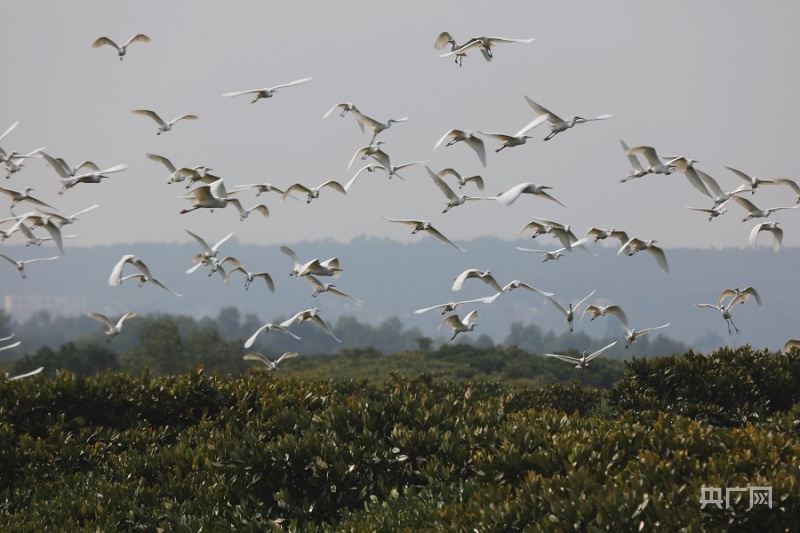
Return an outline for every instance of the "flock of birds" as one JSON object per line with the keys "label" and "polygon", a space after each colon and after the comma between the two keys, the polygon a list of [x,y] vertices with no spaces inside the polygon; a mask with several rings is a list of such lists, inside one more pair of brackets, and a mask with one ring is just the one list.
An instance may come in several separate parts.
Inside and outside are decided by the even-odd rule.
{"label": "flock of birds", "polygon": [[[146,157],[167,169],[166,184],[186,183],[187,193],[178,197],[192,204],[179,212],[183,214],[202,209],[213,211],[233,206],[243,221],[254,211],[267,218],[271,212],[264,202],[245,209],[239,197],[250,190],[256,197],[273,191],[281,204],[288,200],[313,202],[331,190],[346,196],[362,174],[376,173],[404,181],[400,173],[413,166],[423,166],[434,186],[444,195],[444,213],[477,200],[509,206],[529,195],[565,207],[548,186],[525,181],[495,195],[463,195],[462,188],[484,191],[486,184],[481,175],[465,176],[451,167],[434,172],[424,159],[395,165],[379,136],[394,125],[409,121],[408,116],[381,121],[364,114],[355,103],[337,103],[322,116],[323,121],[335,113],[341,118],[351,115],[363,134],[372,135],[369,143],[354,152],[347,169],[359,161],[366,162],[346,184],[332,179],[315,186],[298,182],[281,188],[267,182],[229,186],[207,166],[179,167],[164,156],[147,152]],[[684,156],[664,156],[651,146],[630,146],[619,140],[631,168],[623,183],[650,175],[682,174],[699,193],[706,197],[707,207],[682,207],[704,213],[710,221],[726,213],[729,205],[739,205],[746,214],[742,221],[770,217],[775,211],[800,207],[800,185],[789,179],[760,179],[730,167],[725,167],[745,183],[728,191],[697,166],[698,161]],[[643,335],[671,324],[635,329],[620,305],[585,304],[595,294],[595,290],[576,303],[556,300],[555,295],[516,279],[502,285],[489,270],[470,268],[460,273],[452,283],[451,291],[459,291],[470,280],[484,282],[493,292],[481,298],[447,302],[418,309],[416,315],[439,309],[444,316],[437,328],[449,327],[452,339],[477,328],[478,306],[488,306],[504,295],[521,288],[549,300],[573,332],[576,318],[589,314],[592,320],[611,315],[623,325],[626,348]],[[67,217],[55,207],[30,194],[33,188],[16,189],[0,187],[0,192],[10,199],[11,216],[0,221],[0,239],[22,235],[31,246],[51,241],[63,255],[64,240],[75,236],[63,234],[63,229],[99,206],[95,204]],[[592,227],[580,238],[568,224],[534,217],[516,235],[529,234],[533,238],[547,233],[561,245],[556,249],[517,249],[541,254],[544,261],[557,260],[577,248],[590,253],[589,245],[609,238],[619,240],[618,255],[632,256],[644,250],[666,274],[669,270],[666,254],[654,239],[636,237],[621,229]],[[432,144],[434,150],[462,143],[473,151],[484,168],[487,164],[485,141],[498,142],[495,152],[524,145],[538,126],[548,124],[549,130],[542,140],[548,141],[578,125],[610,119],[610,113],[588,118],[575,115],[565,119],[524,95],[532,118],[514,134],[450,129]],[[14,122],[0,137],[0,158],[9,178],[21,172],[30,160],[43,159],[57,175],[61,195],[81,184],[99,184],[113,174],[130,168],[123,163],[103,169],[88,159],[73,167],[41,148],[25,153],[3,150],[2,145],[18,123]],[[206,268],[209,277],[216,273],[226,285],[235,275],[243,279],[245,291],[259,278],[269,292],[275,292],[275,282],[267,271],[249,271],[240,259],[219,254],[233,232],[211,245],[202,237],[187,229],[200,248],[187,275]],[[293,249],[282,245],[281,250],[292,262],[291,276],[309,281],[313,289],[311,297],[328,294],[363,302],[321,278],[338,279],[344,271],[338,258],[300,260]],[[490,62],[497,44],[528,44],[534,40],[479,36],[459,45],[448,32],[442,32],[434,43],[435,49],[451,48],[440,57],[452,57],[460,68],[465,58],[477,51]],[[154,276],[150,267],[140,258],[127,253],[112,267],[108,282],[111,287],[134,281],[141,287],[147,283],[180,296]],[[245,350],[251,348],[261,334],[275,332],[302,339],[288,328],[308,321],[341,343],[317,307],[301,310],[279,324],[267,323],[259,327],[244,343]],[[733,308],[753,298],[758,305],[763,304],[755,287],[724,289],[716,304],[701,303],[696,306],[718,310],[726,322],[729,334],[739,331],[732,319]],[[754,196],[762,186],[789,187],[796,195],[795,205],[760,209],[744,195]],[[386,221],[413,227],[412,234],[424,232],[459,251],[465,251],[425,219],[383,217]],[[274,97],[279,91],[313,81],[308,77],[275,86],[224,93],[222,97],[252,96],[251,103]],[[132,113],[148,117],[158,125],[157,135],[171,132],[179,121],[198,120],[198,114],[184,114],[168,121],[150,109],[133,109]],[[87,316],[105,325],[107,342],[122,333],[124,324],[138,315],[131,310],[116,320],[94,311]],[[780,250],[783,232],[776,221],[766,221],[751,228],[748,243],[754,247],[761,232],[771,232],[776,253]],[[133,43],[151,43],[149,36],[139,33],[120,45],[106,36],[96,39],[93,47],[114,47],[121,62]],[[591,361],[616,342],[578,358],[559,354],[544,354],[585,369]],[[245,360],[258,361],[273,371],[283,360],[297,356],[299,352],[287,352],[274,361],[256,352],[244,355]],[[59,256],[18,260],[1,253],[0,257],[26,277],[25,266],[36,262],[57,260]],[[35,210],[16,215],[12,209],[22,204]],[[462,318],[456,311],[460,306],[473,306]],[[0,347],[1,351],[19,346],[20,342]],[[786,351],[800,342],[788,341]],[[33,375],[42,369],[12,379]]]}

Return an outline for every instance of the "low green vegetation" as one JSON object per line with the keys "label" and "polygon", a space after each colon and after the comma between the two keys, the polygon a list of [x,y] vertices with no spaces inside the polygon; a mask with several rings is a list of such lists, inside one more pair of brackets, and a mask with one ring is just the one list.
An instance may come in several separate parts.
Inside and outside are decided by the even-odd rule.
{"label": "low green vegetation", "polygon": [[[208,373],[198,368],[187,374],[156,377],[147,372],[136,375],[109,371],[85,378],[66,372],[15,381],[0,378],[0,531],[345,531],[368,532],[423,531],[606,531],[797,530],[800,514],[800,354],[771,354],[744,347],[703,356],[691,352],[664,358],[634,359],[610,386],[586,386],[592,376],[619,362],[598,359],[583,373],[562,363],[549,369],[544,358],[515,349],[467,352],[453,347],[385,355],[370,350],[288,360],[275,373],[255,368],[237,376]],[[704,487],[744,488],[771,486],[772,504],[749,505],[747,491],[734,493],[728,508],[700,504]],[[559,367],[569,371],[574,381],[537,386],[519,385],[536,372],[558,372]],[[338,379],[333,369],[337,359],[341,376],[360,365],[377,379]],[[378,362],[393,361],[397,369],[382,374]],[[408,378],[404,371],[426,369],[430,370]]]}

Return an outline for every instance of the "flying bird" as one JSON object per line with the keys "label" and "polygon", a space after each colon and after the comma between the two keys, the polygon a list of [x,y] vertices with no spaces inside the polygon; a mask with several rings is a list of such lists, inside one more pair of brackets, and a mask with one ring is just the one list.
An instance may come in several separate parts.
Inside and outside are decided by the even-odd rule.
{"label": "flying bird", "polygon": [[504,192],[497,195],[494,200],[503,205],[508,206],[512,204],[523,194],[531,194],[539,196],[552,201],[566,208],[566,206],[545,191],[553,188],[549,186],[539,185],[528,182],[524,182],[516,185]]}
{"label": "flying bird", "polygon": [[86,160],[74,167],[69,166],[63,158],[54,158],[48,154],[42,151],[40,154],[54,169],[62,178],[67,179],[73,177],[81,170],[85,168],[89,169],[91,171],[100,171],[99,167],[94,163],[92,161]]}
{"label": "flying bird", "polygon": [[744,303],[749,300],[750,297],[753,297],[758,305],[763,305],[760,296],[755,288],[751,286],[741,290],[739,287],[724,289],[721,293],[718,300],[718,306],[722,306],[725,299],[731,297],[740,299],[739,303]]}
{"label": "flying bird", "polygon": [[684,206],[680,206],[683,208],[700,212],[704,213],[708,215],[708,220],[711,221],[715,218],[727,212],[725,205],[727,201],[709,208],[703,208]]}
{"label": "flying bird", "polygon": [[389,155],[381,149],[381,145],[386,143],[383,141],[377,141],[367,146],[365,146],[357,150],[350,161],[347,168],[350,169],[357,158],[361,155],[361,160],[365,160],[370,156],[377,160],[387,173],[388,177],[391,177],[390,170],[392,166]]}
{"label": "flying bird", "polygon": [[753,204],[750,200],[737,196],[733,196],[733,200],[748,211],[748,215],[742,219],[743,222],[753,218],[765,218],[770,216],[775,211],[787,209],[794,209],[800,207],[800,205],[796,205],[789,207],[776,207],[764,209],[760,209]]}
{"label": "flying bird", "polygon": [[292,317],[280,323],[280,326],[287,327],[296,321],[299,323],[307,321],[311,321],[338,342],[341,343],[342,341],[338,339],[330,328],[319,315],[320,310],[318,308],[314,308],[303,311],[297,313]]}
{"label": "flying bird", "polygon": [[719,305],[703,303],[694,305],[703,308],[712,308],[720,312],[728,327],[728,331],[729,335],[732,334],[731,328],[732,326],[736,333],[740,333],[740,331],[733,322],[731,312],[736,305],[749,299],[752,294],[760,306],[762,304],[757,292],[751,286],[748,289],[733,297],[727,304],[723,305],[721,303],[724,298],[725,292],[720,296]]}
{"label": "flying bird", "polygon": [[573,127],[576,125],[592,121],[604,120],[613,117],[610,113],[591,118],[585,118],[575,115],[568,120],[564,120],[547,109],[533,101],[529,97],[525,96],[527,103],[540,115],[545,116],[550,123],[550,133],[544,138],[545,142],[551,139],[557,134]]}
{"label": "flying bird", "polygon": [[258,361],[266,365],[269,370],[275,371],[282,361],[299,356],[298,352],[284,352],[277,360],[273,362],[263,355],[259,353],[253,353],[245,354],[243,357],[244,360],[253,360]]}
{"label": "flying bird", "polygon": [[464,195],[458,195],[437,175],[428,167],[426,166],[428,172],[435,185],[438,187],[447,198],[446,208],[442,211],[445,213],[453,207],[461,205],[470,200],[489,200],[494,198],[492,197],[475,197]]}
{"label": "flying bird", "polygon": [[625,152],[627,156],[640,154],[644,156],[648,163],[648,166],[643,169],[648,173],[661,174],[669,175],[676,170],[675,167],[667,165],[660,160],[662,159],[656,152],[655,148],[648,146],[639,146],[629,149]]}
{"label": "flying bird", "polygon": [[280,202],[284,203],[286,199],[290,196],[293,191],[301,192],[307,196],[307,203],[310,203],[314,199],[318,198],[322,188],[328,187],[342,194],[347,195],[347,189],[337,181],[333,180],[329,180],[316,187],[308,187],[298,183],[293,184],[286,189],[282,195]]}
{"label": "flying bird", "polygon": [[192,114],[187,114],[181,115],[172,120],[167,122],[162,119],[158,114],[151,110],[143,109],[132,110],[132,113],[147,116],[154,120],[159,126],[157,131],[157,135],[166,132],[171,131],[174,124],[181,120],[196,120],[200,117]]}
{"label": "flying bird", "polygon": [[456,291],[460,290],[467,279],[474,278],[484,282],[490,286],[497,292],[503,292],[503,288],[499,285],[489,270],[482,271],[475,269],[467,269],[456,277],[451,290]]}
{"label": "flying bird", "polygon": [[303,79],[296,80],[288,83],[265,88],[225,93],[221,95],[224,97],[233,97],[246,94],[252,94],[256,96],[250,103],[254,103],[263,98],[271,98],[278,90],[283,88],[306,83],[312,80],[311,76]]}
{"label": "flying bird", "polygon": [[127,254],[122,256],[118,262],[114,266],[109,277],[108,284],[111,286],[118,286],[122,281],[122,271],[125,265],[126,264],[130,264],[137,268],[145,277],[150,278],[152,277],[149,269],[144,262],[133,254]]}
{"label": "flying bird", "polygon": [[499,141],[503,144],[494,151],[498,152],[507,147],[515,147],[526,143],[527,139],[534,138],[531,136],[525,134],[548,119],[548,115],[540,115],[514,134],[510,135],[498,133],[478,132],[481,134]]}
{"label": "flying bird", "polygon": [[630,153],[630,148],[624,141],[620,139],[620,143],[624,152],[630,163],[632,168],[628,176],[619,181],[623,183],[633,179],[642,177],[650,173],[645,169],[640,162],[636,154]]}
{"label": "flying bird", "polygon": [[114,323],[106,316],[102,314],[93,312],[86,315],[87,316],[101,322],[106,325],[107,329],[105,333],[107,337],[106,342],[110,342],[113,338],[121,333],[125,321],[134,317],[137,316],[137,312],[132,311],[125,314],[115,323]]}
{"label": "flying bird", "polygon": [[582,304],[596,292],[596,290],[594,290],[581,300],[573,307],[571,300],[566,309],[556,300],[551,296],[545,294],[545,297],[549,299],[556,309],[564,315],[565,319],[569,326],[571,332],[573,332],[574,313],[579,309]]}
{"label": "flying bird", "polygon": [[592,315],[590,321],[592,321],[599,317],[606,316],[607,313],[617,317],[623,326],[627,327],[628,323],[627,317],[621,307],[617,305],[600,306],[598,305],[590,305],[586,307],[581,315],[580,321],[582,321],[583,317],[586,313],[590,313]]}
{"label": "flying bird", "polygon": [[95,184],[99,183],[104,179],[108,179],[107,174],[123,171],[128,169],[129,165],[123,163],[114,166],[107,169],[92,171],[74,176],[66,179],[62,178],[58,178],[63,188],[57,193],[60,195],[80,183],[90,183]]}
{"label": "flying bird", "polygon": [[301,340],[301,338],[291,332],[283,326],[277,325],[271,323],[267,323],[260,327],[245,341],[244,346],[245,349],[248,349],[253,346],[258,336],[263,332],[277,331],[278,332],[287,334],[291,336],[297,340]]}
{"label": "flying bird", "polygon": [[464,142],[475,151],[484,167],[486,167],[486,159],[485,146],[483,140],[475,136],[473,132],[466,130],[451,129],[442,136],[437,142],[434,147],[436,150],[445,140],[450,139],[445,146],[449,147],[458,142]]}
{"label": "flying bird", "polygon": [[583,351],[582,357],[575,357],[559,354],[555,354],[545,353],[544,356],[553,357],[572,364],[576,364],[575,368],[580,369],[582,374],[590,361],[601,354],[601,353],[615,345],[618,341],[615,341],[610,344],[598,350],[587,356],[586,351]]}
{"label": "flying bird", "polygon": [[308,274],[303,277],[311,282],[315,289],[311,296],[312,297],[316,297],[322,293],[328,293],[343,297],[352,299],[360,303],[363,303],[363,301],[348,294],[336,288],[337,286],[333,284],[321,282],[311,274]]}
{"label": "flying bird", "polygon": [[54,260],[58,259],[58,256],[43,258],[38,258],[21,261],[13,259],[5,254],[0,253],[0,258],[4,259],[10,263],[15,266],[20,273],[22,278],[25,279],[26,275],[24,268],[26,264],[35,262],[40,261],[45,261]]}
{"label": "flying bird", "polygon": [[98,38],[94,41],[92,47],[97,48],[106,45],[111,46],[116,49],[119,57],[119,60],[122,61],[127,51],[127,47],[134,42],[150,42],[150,38],[146,35],[141,33],[133,36],[129,39],[123,45],[119,45],[109,38],[104,36]]}
{"label": "flying bird", "polygon": [[425,220],[409,219],[395,219],[386,217],[382,217],[387,221],[395,223],[400,223],[415,227],[411,234],[415,234],[421,231],[425,231],[441,241],[451,245],[460,251],[464,252],[465,250],[456,245],[431,225],[429,221]]}
{"label": "flying bird", "polygon": [[633,237],[623,245],[618,252],[618,255],[625,253],[630,256],[631,256],[642,250],[646,251],[653,256],[661,269],[668,273],[669,271],[666,257],[663,249],[655,245],[656,240],[643,240]]}
{"label": "flying bird", "polygon": [[407,121],[409,117],[405,117],[396,119],[389,119],[385,122],[381,122],[365,115],[356,109],[353,109],[351,112],[358,122],[363,126],[362,131],[367,128],[371,130],[372,138],[369,144],[372,144],[379,133],[391,127],[392,123],[398,123]]}
{"label": "flying bird", "polygon": [[436,173],[440,178],[444,178],[446,176],[451,176],[455,177],[459,186],[459,190],[461,188],[470,182],[474,182],[479,190],[484,190],[484,181],[480,175],[476,175],[468,177],[465,177],[455,170],[451,168],[446,168]]}
{"label": "flying bird", "polygon": [[563,247],[559,249],[550,251],[545,250],[531,249],[520,247],[516,247],[516,249],[526,252],[538,253],[542,254],[543,258],[542,262],[546,262],[552,260],[557,260],[565,255],[563,252],[567,249]]}
{"label": "flying bird", "polygon": [[[322,118],[325,119],[332,113],[337,110],[341,111],[339,117],[343,117],[349,112],[358,111],[357,107],[351,103],[339,103],[332,107],[329,111],[324,114]],[[363,124],[359,120],[357,122],[363,134],[365,132]]]}
{"label": "flying bird", "polygon": [[229,263],[235,266],[227,273],[223,280],[226,284],[234,272],[241,272],[245,277],[245,290],[248,290],[251,283],[253,281],[257,278],[263,278],[270,292],[274,293],[275,290],[274,283],[270,275],[266,272],[253,273],[246,270],[240,261],[231,257],[223,259],[223,263]]}
{"label": "flying bird", "polygon": [[55,208],[36,198],[29,195],[29,193],[35,189],[31,187],[26,187],[23,191],[19,191],[11,189],[0,187],[0,193],[3,193],[11,199],[11,203],[10,208],[13,208],[17,203],[25,201],[40,206],[55,209]]}
{"label": "flying bird", "polygon": [[452,330],[453,334],[450,340],[454,340],[459,333],[473,331],[477,324],[470,321],[478,318],[478,310],[473,310],[465,316],[463,320],[456,314],[446,317],[439,325],[437,329],[441,329],[443,325],[448,324]]}
{"label": "flying bird", "polygon": [[495,295],[488,297],[445,303],[415,310],[414,314],[421,314],[434,309],[441,309],[441,314],[443,315],[449,312],[455,311],[459,307],[466,304],[479,302],[486,303],[492,303],[488,300],[495,298],[500,293],[496,293]]}
{"label": "flying bird", "polygon": [[764,231],[769,231],[773,236],[773,246],[776,253],[780,251],[783,234],[783,230],[778,227],[779,222],[775,221],[770,222],[766,222],[759,224],[752,228],[749,238],[749,244],[751,248],[755,248],[756,242],[759,232]]}
{"label": "flying bird", "polygon": [[639,337],[648,333],[652,331],[664,328],[670,325],[668,322],[667,324],[660,326],[638,330],[631,328],[626,327],[626,331],[624,337],[626,340],[626,349],[633,343],[637,341]]}
{"label": "flying bird", "polygon": [[205,258],[216,257],[221,246],[223,244],[235,234],[232,232],[227,235],[212,246],[209,246],[204,239],[189,230],[185,230],[187,234],[188,234],[198,242],[203,249],[203,252],[195,256],[201,259]]}
{"label": "flying bird", "polygon": [[294,263],[293,269],[289,275],[298,277],[310,274],[313,275],[331,276],[335,278],[339,277],[341,270],[339,260],[335,257],[322,261],[316,258],[304,264],[300,263],[295,252],[287,246],[281,246],[280,250],[292,259]]}
{"label": "flying bird", "polygon": [[447,53],[440,55],[440,57],[447,57],[455,55],[464,55],[471,49],[479,49],[487,61],[491,61],[494,56],[492,50],[493,46],[503,43],[515,43],[528,44],[534,41],[534,38],[524,39],[517,39],[498,37],[490,37],[482,36],[471,39],[461,46]]}
{"label": "flying bird", "polygon": [[[454,38],[447,31],[443,31],[437,38],[434,44],[434,48],[438,50],[443,49],[446,45],[451,44],[451,52],[456,51],[456,49],[460,48],[461,46],[457,44]],[[459,52],[455,54],[455,63],[459,65],[459,67],[462,66],[463,57],[466,57],[466,52]]]}

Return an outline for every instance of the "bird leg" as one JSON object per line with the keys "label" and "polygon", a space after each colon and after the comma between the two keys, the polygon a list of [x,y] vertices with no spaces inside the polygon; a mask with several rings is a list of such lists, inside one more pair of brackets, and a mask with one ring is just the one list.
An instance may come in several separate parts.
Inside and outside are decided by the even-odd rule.
{"label": "bird leg", "polygon": [[544,139],[544,141],[547,141],[554,137],[558,132],[556,131],[551,131]]}

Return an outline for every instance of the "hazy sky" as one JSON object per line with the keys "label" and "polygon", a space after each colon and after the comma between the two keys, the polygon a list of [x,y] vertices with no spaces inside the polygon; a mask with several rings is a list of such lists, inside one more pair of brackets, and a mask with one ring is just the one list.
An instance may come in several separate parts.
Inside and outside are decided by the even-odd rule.
{"label": "hazy sky", "polygon": [[[744,211],[736,205],[714,222],[681,206],[711,207],[709,199],[696,192],[681,175],[650,176],[621,185],[630,168],[618,142],[653,145],[663,154],[687,155],[729,190],[742,183],[721,162],[761,177],[799,178],[795,165],[796,136],[790,134],[800,118],[796,61],[800,42],[794,27],[800,8],[789,2],[504,2],[495,6],[482,1],[396,2],[186,2],[5,1],[0,83],[0,131],[18,119],[19,127],[1,142],[4,149],[25,152],[41,146],[73,164],[88,158],[105,168],[124,162],[131,167],[98,185],[80,185],[60,196],[55,172],[39,159],[2,184],[15,189],[35,187],[34,195],[69,214],[96,203],[102,206],[74,226],[74,246],[145,241],[188,241],[184,227],[214,240],[233,230],[244,243],[287,243],[329,237],[346,241],[359,234],[411,240],[409,228],[386,222],[379,217],[427,218],[455,241],[489,234],[511,239],[532,215],[570,224],[580,236],[591,226],[621,228],[633,236],[658,239],[664,247],[743,247],[753,223],[741,223]],[[525,180],[554,187],[552,194],[568,208],[527,195],[508,208],[492,202],[474,202],[441,215],[445,200],[421,166],[404,171],[406,181],[364,172],[347,197],[327,189],[312,204],[290,200],[281,205],[277,194],[241,194],[245,207],[264,201],[272,213],[267,220],[255,214],[241,223],[234,209],[178,215],[189,204],[182,184],[166,185],[167,169],[145,157],[146,151],[164,155],[180,166],[208,165],[230,185],[268,181],[282,188],[296,182],[314,186],[329,179],[348,180],[362,164],[346,167],[353,153],[369,141],[351,117],[321,116],[338,102],[353,102],[367,115],[380,119],[410,117],[380,135],[394,164],[427,159],[433,171],[452,166],[464,175],[481,174],[491,195]],[[546,126],[540,126],[526,145],[493,153],[498,143],[487,138],[488,166],[483,169],[474,153],[462,144],[433,151],[436,140],[451,128],[513,133],[535,117],[523,94],[562,116],[613,114],[613,119],[578,126],[545,143]],[[533,43],[498,45],[491,63],[472,50],[460,68],[433,48],[434,39],[445,29],[460,42],[481,35],[536,39]],[[279,91],[274,98],[251,104],[249,96],[222,98],[221,93],[276,85],[311,75],[313,82]],[[173,131],[157,136],[155,122],[130,111],[147,107],[170,119],[187,112],[199,115],[199,121],[178,123]],[[152,37],[151,43],[133,43],[122,63],[110,47],[92,49],[92,42],[102,34],[122,43],[139,31]],[[794,205],[794,196],[788,188],[773,187],[752,197],[758,206]],[[787,247],[800,244],[800,212],[782,211],[773,217],[783,223]]]}

